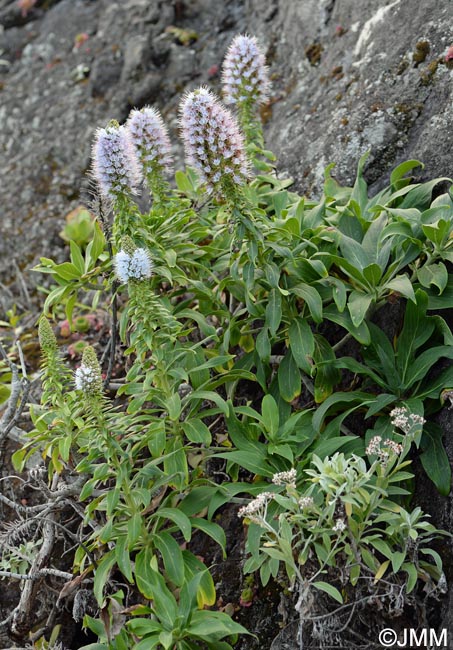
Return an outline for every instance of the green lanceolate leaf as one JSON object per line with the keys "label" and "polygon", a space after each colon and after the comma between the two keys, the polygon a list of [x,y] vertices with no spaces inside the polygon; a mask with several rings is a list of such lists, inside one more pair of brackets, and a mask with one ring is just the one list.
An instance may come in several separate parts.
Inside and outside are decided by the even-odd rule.
{"label": "green lanceolate leaf", "polygon": [[316,323],[320,323],[322,320],[322,312],[323,308],[322,304],[322,300],[316,288],[307,284],[299,284],[291,288],[291,292],[303,299],[307,305],[313,319]]}
{"label": "green lanceolate leaf", "polygon": [[272,439],[277,432],[279,427],[279,413],[277,404],[274,399],[271,395],[267,395],[263,398],[261,407],[262,413],[262,422],[265,429],[269,434]]}
{"label": "green lanceolate leaf", "polygon": [[184,581],[184,563],[181,548],[171,534],[164,532],[160,532],[159,534],[155,534],[153,540],[157,549],[161,554],[167,576],[174,584],[180,587]]}
{"label": "green lanceolate leaf", "polygon": [[110,551],[103,556],[101,561],[97,565],[95,572],[93,591],[97,601],[100,606],[103,604],[104,599],[103,592],[111,571],[116,562],[116,556],[114,552]]}
{"label": "green lanceolate leaf", "polygon": [[313,355],[313,359],[316,367],[316,373],[314,383],[314,398],[317,403],[323,402],[333,391],[334,386],[339,382],[340,376],[338,369],[334,367],[332,363],[336,358],[331,346],[325,338],[318,334],[314,335],[315,343],[315,347]]}
{"label": "green lanceolate leaf", "polygon": [[385,289],[389,290],[389,289],[402,295],[406,298],[410,300],[415,303],[416,301],[413,287],[409,279],[406,275],[399,275],[394,278],[385,284]]}
{"label": "green lanceolate leaf", "polygon": [[395,168],[392,172],[390,177],[390,181],[391,185],[395,187],[395,189],[400,189],[403,185],[398,184],[403,180],[405,184],[410,182],[410,179],[404,179],[403,177],[409,172],[418,167],[425,168],[422,162],[415,160],[410,160],[402,163]]}
{"label": "green lanceolate leaf", "polygon": [[269,330],[272,336],[275,336],[278,328],[280,324],[282,316],[282,299],[280,291],[277,289],[272,289],[269,295],[269,300],[268,304],[266,308],[266,320],[265,324]]}
{"label": "green lanceolate leaf", "polygon": [[369,308],[373,300],[373,296],[365,293],[354,290],[350,294],[348,302],[348,308],[353,325],[357,328],[362,323],[366,316]]}
{"label": "green lanceolate leaf", "polygon": [[207,640],[213,642],[233,634],[250,634],[243,626],[235,622],[226,614],[222,612],[210,611],[203,610],[194,612],[187,630],[190,635],[203,640]]}
{"label": "green lanceolate leaf", "polygon": [[194,419],[196,418],[185,421],[181,425],[185,434],[190,441],[194,443],[198,443],[208,445],[211,443],[212,436],[208,428],[201,419]]}
{"label": "green lanceolate leaf", "polygon": [[312,331],[306,319],[297,316],[291,323],[288,332],[290,348],[294,359],[299,368],[307,374],[310,374],[312,366],[310,362],[313,355],[315,343]]}
{"label": "green lanceolate leaf", "polygon": [[426,264],[417,270],[417,277],[421,285],[427,288],[434,286],[438,288],[438,293],[442,294],[447,285],[449,277],[446,267],[442,262],[428,265]]}
{"label": "green lanceolate leaf", "polygon": [[288,350],[279,366],[278,373],[278,384],[281,397],[287,402],[291,402],[301,394],[301,382],[300,371],[290,350]]}
{"label": "green lanceolate leaf", "polygon": [[166,586],[163,578],[158,572],[158,567],[150,549],[146,548],[138,553],[135,560],[135,577],[137,586],[142,594],[148,599],[152,601],[153,608],[158,618],[166,629],[171,630],[177,615],[177,604],[173,595]]}
{"label": "green lanceolate leaf", "polygon": [[451,469],[449,460],[445,449],[442,442],[443,432],[439,426],[433,423],[427,423],[425,425],[421,440],[421,448],[423,453],[420,456],[420,460],[427,475],[433,482],[438,490],[442,495],[446,496],[450,493],[451,485]]}
{"label": "green lanceolate leaf", "polygon": [[344,602],[341,593],[332,585],[328,583],[321,581],[316,581],[311,583],[312,587],[323,591],[329,595],[333,598],[338,602],[342,604]]}

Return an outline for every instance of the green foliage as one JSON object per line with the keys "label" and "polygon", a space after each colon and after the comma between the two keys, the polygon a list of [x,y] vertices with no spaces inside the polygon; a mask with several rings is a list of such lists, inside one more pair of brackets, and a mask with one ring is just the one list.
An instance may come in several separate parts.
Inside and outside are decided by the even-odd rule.
{"label": "green foliage", "polygon": [[[319,590],[342,604],[345,594],[329,580],[328,569],[341,563],[353,587],[362,575],[375,584],[392,573],[412,592],[420,580],[434,584],[441,578],[441,561],[429,542],[439,534],[410,503],[414,480],[405,458],[412,443],[428,476],[443,494],[449,493],[451,477],[441,432],[432,419],[453,379],[451,365],[437,371],[437,365],[453,358],[453,336],[446,319],[428,312],[452,306],[452,197],[446,193],[431,201],[432,191],[444,178],[413,186],[405,175],[421,163],[410,161],[394,169],[389,186],[370,199],[363,172],[367,157],[361,159],[354,187],[340,187],[327,169],[323,197],[315,202],[290,191],[290,180],[279,180],[260,158],[274,159],[262,149],[261,132],[248,130],[256,166],[263,172],[243,188],[234,188],[235,204],[206,195],[193,169],[176,172],[176,188],[143,215],[129,197],[115,197],[112,236],[96,223],[85,251],[80,237],[70,233],[70,261],[58,264],[44,257],[36,270],[54,277],[43,308],[46,316],[59,315],[62,307],[69,321],[76,305],[93,301],[109,311],[123,345],[123,359],[112,343],[111,357],[118,365],[113,389],[102,394],[100,368],[93,348],[88,346],[74,382],[60,355],[48,321],[42,319],[43,393],[41,404],[30,409],[34,428],[25,446],[12,457],[19,470],[36,451],[47,461],[49,476],[81,475],[85,526],[90,532],[74,553],[74,570],[90,577],[101,617],[85,616],[85,623],[100,639],[86,649],[231,649],[237,635],[247,632],[222,611],[217,611],[213,577],[193,551],[193,535],[202,533],[214,539],[225,555],[225,532],[212,518],[218,508],[242,494],[256,496],[258,510],[248,509],[247,571],[259,571],[264,584],[284,566],[290,583],[303,591]],[[120,283],[114,272],[114,257],[125,234],[131,239],[131,251],[144,248],[153,263],[153,275]],[[414,430],[395,433],[390,412],[395,406],[416,417]],[[225,462],[225,482],[220,486],[212,473],[212,460]],[[380,325],[393,305],[400,306],[401,322]],[[369,449],[376,435],[386,442],[375,459]],[[90,391],[80,380],[95,372],[95,390]],[[297,467],[300,484],[276,478],[290,474]],[[132,599],[117,587],[127,583]],[[274,485],[260,497],[272,478]]]}
{"label": "green foliage", "polygon": [[75,209],[66,216],[66,223],[59,236],[65,241],[68,242],[72,241],[80,247],[84,247],[90,242],[93,237],[95,225],[93,217],[87,209],[81,206],[81,207]]}
{"label": "green foliage", "polygon": [[440,580],[442,567],[439,556],[428,545],[439,532],[424,519],[420,508],[408,511],[391,500],[394,495],[408,493],[403,487],[413,476],[404,469],[411,463],[403,459],[409,450],[410,442],[403,448],[386,441],[383,446],[377,445],[367,451],[378,458],[368,467],[364,459],[354,455],[347,457],[339,452],[324,460],[313,454],[311,468],[304,471],[309,480],[304,482],[306,492],[299,491],[288,472],[274,476],[274,483],[285,486],[285,494],[267,492],[259,496],[240,512],[253,523],[254,529],[248,540],[248,549],[251,555],[244,568],[248,572],[259,570],[262,581],[265,585],[271,576],[277,577],[280,565],[283,564],[291,584],[303,585],[307,601],[309,591],[318,589],[327,593],[336,601],[343,603],[343,595],[334,585],[318,580],[331,567],[341,571],[354,587],[361,576],[373,580],[376,585],[388,571],[398,578],[398,572],[405,572],[406,593],[411,593],[419,577],[427,582]]}

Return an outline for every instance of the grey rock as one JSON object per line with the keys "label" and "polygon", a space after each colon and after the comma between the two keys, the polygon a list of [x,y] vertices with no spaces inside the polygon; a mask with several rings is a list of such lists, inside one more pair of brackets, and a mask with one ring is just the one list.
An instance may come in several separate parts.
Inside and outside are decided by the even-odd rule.
{"label": "grey rock", "polygon": [[22,28],[14,27],[6,30],[0,30],[0,50],[1,54],[0,56],[2,60],[8,60],[10,63],[20,58],[22,54],[24,47],[33,39],[34,35],[32,31]]}
{"label": "grey rock", "polygon": [[122,81],[129,80],[127,81],[133,82],[140,78],[147,71],[148,63],[150,56],[150,50],[149,41],[147,35],[143,34],[144,35],[134,36],[126,41],[124,49],[124,65],[122,75]]}
{"label": "grey rock", "polygon": [[123,57],[118,53],[111,52],[109,53],[103,53],[96,58],[93,63],[90,74],[90,81],[89,86],[92,97],[109,97],[115,92],[116,86],[121,77],[123,66]]}
{"label": "grey rock", "polygon": [[132,107],[140,108],[145,105],[150,105],[156,103],[159,99],[159,94],[161,89],[162,83],[161,75],[155,72],[150,72],[139,81],[127,96],[128,104]]}

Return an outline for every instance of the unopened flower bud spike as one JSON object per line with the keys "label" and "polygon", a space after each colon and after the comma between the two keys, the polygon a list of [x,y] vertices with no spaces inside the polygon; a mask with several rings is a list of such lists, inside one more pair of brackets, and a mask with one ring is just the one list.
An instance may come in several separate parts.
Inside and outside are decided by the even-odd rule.
{"label": "unopened flower bud spike", "polygon": [[59,351],[56,337],[48,320],[45,316],[41,316],[38,326],[38,333],[42,356],[42,366],[43,376],[42,380],[43,388],[43,394],[42,399],[43,403],[57,404],[64,401],[63,393],[64,385],[71,375],[70,370],[66,367],[61,358]]}

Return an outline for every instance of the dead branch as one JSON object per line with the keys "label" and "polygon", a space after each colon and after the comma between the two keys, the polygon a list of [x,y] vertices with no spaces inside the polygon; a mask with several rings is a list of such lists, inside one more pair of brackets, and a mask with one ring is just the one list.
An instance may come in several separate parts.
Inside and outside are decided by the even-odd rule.
{"label": "dead branch", "polygon": [[24,372],[25,369],[23,361],[22,352],[19,346],[23,376],[20,376],[18,366],[10,360],[4,347],[0,341],[0,355],[11,370],[12,377],[11,386],[11,393],[7,403],[6,409],[0,421],[0,460],[9,433],[16,425],[26,404],[30,388],[30,383]]}

